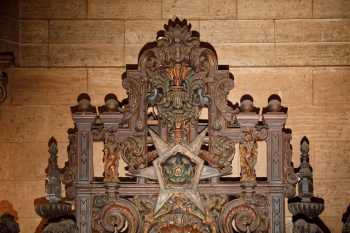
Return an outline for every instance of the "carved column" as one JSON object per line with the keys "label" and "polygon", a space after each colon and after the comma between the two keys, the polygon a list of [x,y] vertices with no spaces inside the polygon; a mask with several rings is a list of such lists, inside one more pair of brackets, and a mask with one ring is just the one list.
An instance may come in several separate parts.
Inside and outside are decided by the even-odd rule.
{"label": "carved column", "polygon": [[77,175],[75,176],[76,190],[76,195],[77,195],[75,203],[76,214],[77,224],[79,228],[80,233],[91,233],[91,215],[92,197],[90,193],[84,191],[84,186],[88,185],[92,181],[94,176],[93,171],[93,137],[91,129],[92,125],[96,118],[96,111],[95,107],[91,105],[90,101],[90,97],[86,94],[80,94],[78,98],[78,105],[71,108],[72,113],[74,122],[77,129]]}
{"label": "carved column", "polygon": [[93,178],[93,139],[91,131],[91,127],[94,120],[95,120],[96,114],[87,114],[81,115],[73,115],[73,119],[77,128],[78,132],[78,139],[77,157],[80,159],[76,162],[78,163],[78,168],[77,181],[80,183],[89,183]]}
{"label": "carved column", "polygon": [[[268,125],[267,152],[267,160],[268,162],[267,167],[267,171],[268,181],[272,183],[282,183],[284,178],[283,173],[283,134],[282,130],[284,127],[287,118],[287,114],[283,112],[268,112],[263,114],[264,122]],[[275,193],[271,194],[272,216],[272,233],[284,233],[284,195],[283,191],[279,193]]]}
{"label": "carved column", "polygon": [[284,214],[284,194],[282,193],[272,193],[271,196],[272,220],[271,218],[272,224],[272,233],[284,233],[285,223]]}
{"label": "carved column", "polygon": [[281,155],[283,154],[282,145],[283,147],[283,135],[282,130],[285,124],[287,118],[287,114],[280,112],[272,112],[270,113],[263,114],[264,121],[268,125],[269,131],[268,129],[267,148],[267,161],[269,161],[267,165],[268,172],[267,170],[268,181],[273,182],[277,182],[279,183],[283,181],[283,159]]}

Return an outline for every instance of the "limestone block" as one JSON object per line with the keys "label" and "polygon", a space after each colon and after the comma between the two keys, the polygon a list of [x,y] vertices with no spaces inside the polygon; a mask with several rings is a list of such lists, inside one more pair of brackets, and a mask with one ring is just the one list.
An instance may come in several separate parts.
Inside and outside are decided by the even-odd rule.
{"label": "limestone block", "polygon": [[122,74],[126,70],[123,68],[92,68],[88,70],[88,92],[92,100],[95,105],[104,105],[104,97],[109,93],[115,93],[120,101],[127,97],[126,92],[122,86]]}
{"label": "limestone block", "polygon": [[19,54],[20,54],[19,61],[19,65],[23,67],[44,67],[48,66],[48,45],[46,44],[22,44],[24,45],[20,45]]}
{"label": "limestone block", "polygon": [[292,18],[311,18],[312,14],[312,0],[263,0],[265,1],[257,0],[238,0],[237,9],[237,14],[238,19],[269,19]]}
{"label": "limestone block", "polygon": [[275,52],[274,54],[275,45],[272,43],[243,43],[221,44],[217,44],[213,43],[213,45],[216,50],[218,57],[219,64],[224,64],[232,66],[271,66],[275,65]]}
{"label": "limestone block", "polygon": [[308,106],[312,104],[312,68],[293,67],[287,68],[288,67],[265,68],[254,67],[236,68],[231,68],[230,71],[235,77],[235,86],[229,95],[229,99],[233,102],[239,102],[240,97],[245,94],[249,94],[253,96],[255,105],[259,107],[264,107],[267,105],[268,97],[274,93],[280,95],[283,106]]}
{"label": "limestone block", "polygon": [[26,106],[19,105],[15,106],[2,106],[0,117],[0,122],[2,126],[0,133],[0,142],[11,142],[15,143],[26,142],[31,142],[33,143],[42,142],[46,144],[50,136],[55,136],[58,141],[62,142],[67,141],[67,129],[73,127],[69,106]]}
{"label": "limestone block", "polygon": [[0,174],[1,174],[0,178],[1,182],[3,180],[8,180],[10,177],[10,160],[11,162],[10,154],[10,150],[11,144],[6,142],[0,142],[1,159],[0,160]]}
{"label": "limestone block", "polygon": [[163,0],[163,18],[172,18],[176,16],[185,18],[190,19],[235,19],[237,14],[236,13],[236,0],[204,0],[206,1],[196,0],[189,1],[183,0]]}
{"label": "limestone block", "polygon": [[19,216],[19,218],[25,217],[36,218],[37,216],[34,209],[34,200],[39,197],[41,197],[45,195],[45,184],[44,180],[37,180],[39,181],[34,181],[16,182],[16,192],[17,192],[15,205],[13,206],[18,210]]}
{"label": "limestone block", "polygon": [[55,20],[51,20],[49,26],[50,30],[49,41],[52,44],[117,44],[122,45],[124,42],[124,22],[116,20]]}
{"label": "limestone block", "polygon": [[44,19],[51,18],[85,18],[87,15],[87,6],[85,0],[21,0],[19,10],[21,18],[41,19],[46,18]]}
{"label": "limestone block", "polygon": [[210,20],[206,21],[201,21],[200,26],[201,39],[210,43],[224,43],[247,42],[274,42],[274,22],[271,20]]}
{"label": "limestone block", "polygon": [[120,66],[124,64],[123,55],[123,45],[114,45],[92,44],[76,44],[72,45],[54,44],[50,44],[49,65],[51,66],[68,67],[102,66]]}
{"label": "limestone block", "polygon": [[350,41],[350,19],[305,19],[301,20],[276,20],[276,42],[333,42]]}
{"label": "limestone block", "polygon": [[[350,124],[349,109],[343,108],[334,108],[322,106],[315,106],[303,107],[291,106],[289,110],[289,115],[287,123],[288,127],[293,129],[293,137],[298,136],[307,135],[311,142],[315,140],[319,140],[324,141],[332,139],[337,140],[348,140],[350,137]],[[299,146],[295,148],[295,151],[298,155]]]}
{"label": "limestone block", "polygon": [[133,0],[125,1],[103,0],[88,0],[88,18],[103,18],[126,19],[157,19],[161,18],[161,0]]}
{"label": "limestone block", "polygon": [[315,158],[314,162],[317,168],[314,172],[314,179],[350,179],[350,142],[348,141],[333,139],[334,140],[320,141],[312,141],[315,145],[313,153],[315,154]]}
{"label": "limestone block", "polygon": [[[136,44],[143,45],[149,42],[154,41],[155,41],[157,36],[157,32],[161,30],[164,30],[164,24],[167,24],[167,20],[127,20],[125,24],[125,43],[128,44]],[[188,22],[192,25],[192,30],[198,31],[199,33],[199,21],[194,21],[192,20]]]}
{"label": "limestone block", "polygon": [[50,0],[50,13],[49,17],[52,18],[86,18],[87,16],[87,1],[85,0]]}
{"label": "limestone block", "polygon": [[18,213],[18,219],[25,218],[38,218],[34,210],[34,199],[39,197],[44,196],[44,181],[23,181],[25,182],[2,181],[2,185],[0,187],[0,195],[1,199],[9,201],[13,206],[13,207]]}
{"label": "limestone block", "polygon": [[340,179],[336,180],[332,179],[314,179],[314,191],[315,195],[323,198],[326,202],[326,207],[323,213],[322,213],[321,217],[326,216],[333,216],[338,217],[340,223],[341,217],[350,201],[350,179]]}
{"label": "limestone block", "polygon": [[314,95],[314,105],[332,105],[336,107],[342,106],[343,107],[347,106],[350,101],[350,97],[349,93],[350,87],[350,82],[349,78],[350,74],[350,67],[319,67],[313,69],[313,79],[314,87],[313,85]]}
{"label": "limestone block", "polygon": [[35,105],[41,105],[45,104],[56,105],[72,105],[76,103],[76,97],[81,93],[87,91],[87,71],[84,69],[52,69],[38,68],[34,69],[26,68],[15,69],[12,77],[9,80],[9,84],[11,91],[9,92],[11,101],[12,104]]}
{"label": "limestone block", "polygon": [[20,42],[23,43],[47,43],[48,41],[48,21],[42,20],[22,20],[24,21],[20,21],[19,26],[20,24]]}
{"label": "limestone block", "polygon": [[125,56],[124,61],[125,59],[125,64],[138,64],[138,59],[140,50],[142,49],[144,45],[142,44],[126,44],[125,47]]}
{"label": "limestone block", "polygon": [[276,45],[275,51],[276,57],[276,65],[299,66],[318,66],[327,65],[325,66],[334,65],[348,65],[350,62],[350,43],[304,43],[306,44],[298,43],[280,43]]}
{"label": "limestone block", "polygon": [[349,18],[350,16],[350,1],[346,0],[331,0],[333,1],[325,0],[314,0],[313,3],[313,17],[316,18]]}
{"label": "limestone block", "polygon": [[49,18],[50,14],[49,9],[50,9],[49,4],[49,0],[21,0],[19,4],[19,14],[21,18]]}

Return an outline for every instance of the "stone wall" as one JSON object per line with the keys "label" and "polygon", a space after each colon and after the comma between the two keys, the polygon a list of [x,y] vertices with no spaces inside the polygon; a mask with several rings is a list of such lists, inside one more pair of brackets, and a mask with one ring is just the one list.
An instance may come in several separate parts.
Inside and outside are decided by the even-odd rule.
{"label": "stone wall", "polygon": [[326,200],[326,209],[321,216],[334,232],[341,232],[341,215],[350,201],[350,96],[350,0],[144,0],[20,0],[18,4],[10,0],[0,0],[1,25],[0,36],[1,50],[15,50],[18,67],[7,70],[9,77],[9,96],[6,102],[0,106],[0,200],[8,200],[18,213],[18,220],[24,233],[33,233],[41,221],[34,211],[34,199],[44,194],[44,172],[47,162],[47,140],[52,135],[58,139],[60,147],[60,165],[66,160],[67,130],[72,124],[69,107],[74,104],[78,93],[89,92],[95,105],[102,104],[105,93],[114,92],[121,98],[126,97],[121,85],[121,75],[125,70],[125,64],[137,63],[138,52],[145,43],[155,39],[156,33],[168,19],[177,16],[187,18],[201,35],[201,40],[210,42],[216,48],[220,64],[228,64],[235,77],[235,88],[230,94],[230,101],[237,102],[242,94],[249,93],[254,97],[257,106],[265,106],[269,95],[274,92],[282,96],[283,104],[289,107],[289,118],[287,126],[293,128],[294,164],[299,165],[299,142],[303,134],[311,140],[311,160],[315,173],[315,193]]}

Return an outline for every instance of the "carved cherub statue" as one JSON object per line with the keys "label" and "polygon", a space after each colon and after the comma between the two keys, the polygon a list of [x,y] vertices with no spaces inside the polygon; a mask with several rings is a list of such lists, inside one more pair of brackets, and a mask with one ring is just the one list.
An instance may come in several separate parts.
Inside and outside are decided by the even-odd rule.
{"label": "carved cherub statue", "polygon": [[104,181],[107,182],[119,182],[119,177],[118,179],[119,174],[118,170],[121,150],[121,143],[119,142],[115,139],[115,135],[112,133],[107,133],[105,140],[104,155],[103,159],[104,163]]}
{"label": "carved cherub statue", "polygon": [[239,146],[240,152],[241,175],[241,181],[255,181],[256,177],[255,170],[255,166],[257,162],[257,144],[253,129],[248,129],[244,132],[244,136],[243,141]]}

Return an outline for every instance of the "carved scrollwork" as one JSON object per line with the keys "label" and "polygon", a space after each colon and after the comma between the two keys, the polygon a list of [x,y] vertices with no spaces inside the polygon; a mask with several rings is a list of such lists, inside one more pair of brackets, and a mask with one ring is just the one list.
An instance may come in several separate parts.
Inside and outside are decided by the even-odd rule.
{"label": "carved scrollwork", "polygon": [[110,201],[104,196],[95,197],[93,213],[93,220],[92,227],[95,232],[116,232],[133,233],[137,233],[141,228],[141,220],[140,215],[135,206],[130,202],[124,199],[120,198],[114,201]]}
{"label": "carved scrollwork", "polygon": [[269,220],[268,215],[268,202],[266,197],[262,195],[254,195],[254,201],[247,201],[240,198],[233,200],[229,202],[224,206],[219,219],[220,232],[224,233],[249,232],[264,233],[268,231]]}
{"label": "carved scrollwork", "polygon": [[251,206],[239,200],[235,200],[230,202],[225,205],[221,214],[219,226],[220,226],[220,231],[223,233],[248,232],[253,232],[257,229],[259,222],[258,215],[255,209]]}
{"label": "carved scrollwork", "polygon": [[223,173],[228,174],[232,172],[232,161],[234,157],[235,153],[235,141],[227,137],[219,135],[215,136],[213,136],[211,141],[210,142],[210,152],[203,150],[202,149],[199,155],[201,158],[205,160],[212,166],[219,169]]}
{"label": "carved scrollwork", "polygon": [[135,137],[129,137],[125,139],[122,144],[123,147],[122,154],[121,153],[123,159],[128,165],[128,170],[132,172],[140,168],[143,168],[147,166],[147,163],[153,160],[158,156],[155,152],[156,151],[145,153],[145,140],[143,136],[142,137],[138,137],[134,136]]}
{"label": "carved scrollwork", "polygon": [[143,115],[145,102],[144,98],[145,94],[146,84],[143,78],[131,72],[129,75],[123,77],[123,81],[122,84],[128,95],[128,103],[125,108],[123,115],[122,123],[129,121],[130,119],[136,124],[131,127],[139,131],[143,130],[145,126],[145,115]]}

